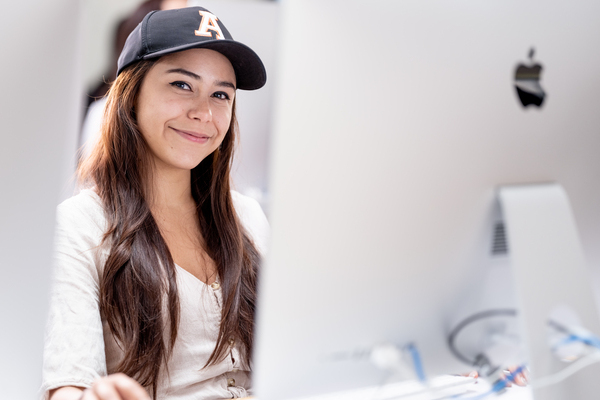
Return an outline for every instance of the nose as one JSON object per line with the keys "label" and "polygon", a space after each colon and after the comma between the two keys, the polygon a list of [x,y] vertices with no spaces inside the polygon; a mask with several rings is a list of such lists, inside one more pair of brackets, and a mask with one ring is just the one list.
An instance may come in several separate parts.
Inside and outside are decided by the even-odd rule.
{"label": "nose", "polygon": [[206,96],[200,96],[196,98],[189,110],[189,116],[190,118],[198,120],[202,122],[210,122],[212,119],[212,112],[211,108],[210,99]]}

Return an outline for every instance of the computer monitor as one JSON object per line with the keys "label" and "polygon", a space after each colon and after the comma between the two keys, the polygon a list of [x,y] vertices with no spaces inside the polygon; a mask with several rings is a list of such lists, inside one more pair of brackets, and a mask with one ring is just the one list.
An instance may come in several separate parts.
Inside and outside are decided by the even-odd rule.
{"label": "computer monitor", "polygon": [[[471,367],[460,362],[447,347],[447,335],[461,319],[485,309],[530,307],[537,294],[552,298],[544,287],[524,287],[514,274],[511,249],[491,251],[495,227],[504,221],[500,201],[514,211],[514,203],[497,195],[503,186],[555,183],[566,193],[589,272],[597,274],[600,267],[600,72],[600,5],[595,1],[554,2],[411,0],[400,1],[282,0],[279,64],[276,85],[270,183],[272,242],[260,279],[254,377],[257,396],[262,400],[292,398],[380,384],[386,375],[369,362],[368,351],[380,343],[416,344],[428,376],[469,371]],[[589,294],[576,312],[598,318]],[[538,270],[539,277],[559,272]],[[583,284],[581,292],[592,292]]]}

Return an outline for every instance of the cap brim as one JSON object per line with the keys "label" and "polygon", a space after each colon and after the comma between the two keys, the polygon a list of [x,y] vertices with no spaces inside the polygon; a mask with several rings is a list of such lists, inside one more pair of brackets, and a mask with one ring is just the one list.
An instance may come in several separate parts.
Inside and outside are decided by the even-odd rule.
{"label": "cap brim", "polygon": [[259,56],[251,49],[247,46],[239,42],[225,39],[215,39],[183,45],[166,49],[145,55],[142,59],[150,59],[177,52],[195,48],[205,48],[217,51],[227,57],[233,66],[236,76],[236,85],[238,89],[249,90],[253,90],[258,89],[264,86],[266,82],[266,70]]}

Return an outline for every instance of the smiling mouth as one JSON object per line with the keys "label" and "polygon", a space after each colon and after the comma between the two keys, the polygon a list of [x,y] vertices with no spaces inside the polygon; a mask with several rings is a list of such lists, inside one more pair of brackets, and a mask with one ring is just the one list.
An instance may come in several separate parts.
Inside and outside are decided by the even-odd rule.
{"label": "smiling mouth", "polygon": [[208,135],[201,133],[190,131],[181,130],[174,128],[170,128],[172,129],[181,136],[193,142],[200,143],[204,143],[208,141],[208,140],[212,138]]}

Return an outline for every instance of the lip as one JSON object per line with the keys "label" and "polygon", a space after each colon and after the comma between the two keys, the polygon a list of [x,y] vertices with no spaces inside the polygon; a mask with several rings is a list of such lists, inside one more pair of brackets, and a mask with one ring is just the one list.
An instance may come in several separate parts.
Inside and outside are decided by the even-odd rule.
{"label": "lip", "polygon": [[171,127],[177,134],[186,139],[195,143],[206,143],[210,138],[211,140],[211,136],[201,133],[197,132],[178,129]]}

